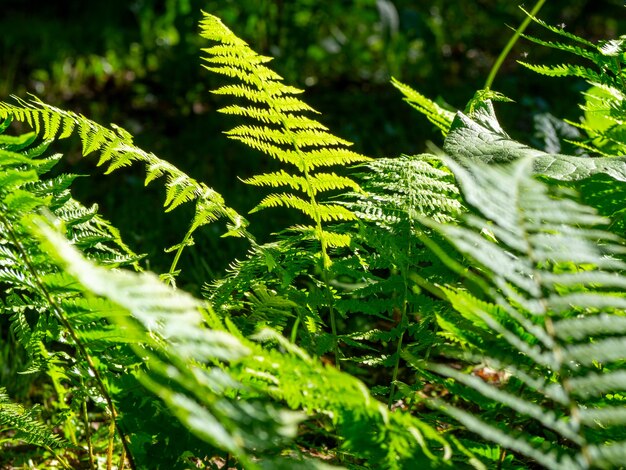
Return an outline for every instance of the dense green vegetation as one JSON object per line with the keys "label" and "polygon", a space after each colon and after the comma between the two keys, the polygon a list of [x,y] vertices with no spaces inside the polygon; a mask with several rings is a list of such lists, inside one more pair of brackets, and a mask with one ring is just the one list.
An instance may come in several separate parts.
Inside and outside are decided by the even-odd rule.
{"label": "dense green vegetation", "polygon": [[[582,79],[580,119],[562,120],[548,113],[536,114],[533,147],[511,137],[496,117],[494,103],[511,101],[488,79],[460,111],[408,86],[401,68],[411,64],[392,54],[394,44],[418,39],[393,34],[393,3],[379,1],[380,17],[389,22],[379,35],[390,47],[376,48],[374,40],[352,57],[374,78],[397,74],[390,86],[432,123],[443,138],[425,154],[372,159],[348,140],[332,133],[299,90],[275,71],[274,62],[226,26],[230,17],[201,13],[200,34],[184,46],[197,45],[203,68],[214,76],[220,120],[233,147],[247,146],[258,163],[237,174],[253,202],[235,204],[193,171],[144,151],[125,127],[103,125],[75,111],[33,97],[0,102],[0,339],[0,461],[4,465],[61,468],[440,468],[619,468],[625,459],[626,321],[623,199],[626,168],[624,125],[626,39],[590,40],[526,14],[537,30],[522,39],[528,48],[559,53],[533,56],[520,63],[543,80]],[[134,203],[132,190],[119,195],[153,232],[165,255],[137,254],[141,240],[126,241],[127,234],[74,194],[81,177],[64,170],[60,149],[72,153],[71,138],[86,161],[95,161],[116,184],[133,182],[140,173],[149,196]],[[303,67],[294,81],[315,77],[307,61],[328,54],[280,39],[293,27],[317,24],[314,3],[299,2],[291,17],[281,2],[260,2],[262,40],[258,44]],[[177,22],[193,18],[191,2],[168,2],[162,15],[144,15],[142,33],[175,46],[181,42]],[[121,43],[108,45],[107,63],[127,72],[168,59],[157,50],[117,57]],[[157,209],[178,214],[172,230],[150,215]],[[212,164],[217,178],[230,177],[228,153]],[[217,274],[212,257],[229,259],[225,274]],[[97,58],[82,65],[84,72],[98,78]],[[359,66],[345,62],[332,73],[352,74]],[[184,88],[196,101],[201,85]],[[134,8],[149,13],[150,2],[137,2]],[[104,79],[119,81],[113,66]]]}

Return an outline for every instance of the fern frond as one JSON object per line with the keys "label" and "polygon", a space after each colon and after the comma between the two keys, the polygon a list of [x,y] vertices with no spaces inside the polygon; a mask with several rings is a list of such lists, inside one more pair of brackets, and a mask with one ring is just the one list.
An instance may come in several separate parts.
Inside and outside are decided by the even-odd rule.
{"label": "fern frond", "polygon": [[524,13],[528,16],[536,23],[555,34],[565,38],[576,42],[586,47],[595,48],[596,46],[595,44],[579,36],[569,32],[564,29],[564,27],[560,27],[554,26],[549,24],[537,17],[531,14],[523,8],[521,8]]}
{"label": "fern frond", "polygon": [[8,440],[21,441],[38,446],[49,448],[55,448],[64,447],[69,444],[56,434],[47,426],[36,417],[38,410],[33,408],[26,410],[22,406],[12,402],[8,396],[5,388],[0,387],[0,428],[4,431],[14,431],[15,435],[9,438],[1,438],[0,442]]}
{"label": "fern frond", "polygon": [[[221,95],[229,95],[244,100],[244,104],[230,105],[219,110],[224,113],[248,118],[256,122],[237,127],[227,133],[228,136],[264,153],[274,160],[295,166],[295,174],[284,170],[254,176],[243,181],[252,184],[284,189],[283,193],[274,192],[263,198],[250,212],[272,207],[284,207],[294,209],[312,220],[315,229],[294,234],[294,239],[304,243],[317,242],[319,255],[307,257],[305,261],[312,270],[321,260],[322,274],[322,287],[317,295],[317,306],[328,310],[332,335],[321,335],[333,338],[336,364],[339,368],[339,352],[336,341],[336,319],[334,311],[335,292],[328,284],[331,261],[330,250],[350,246],[348,231],[326,228],[339,222],[356,220],[356,216],[344,205],[322,202],[322,198],[332,192],[348,189],[359,193],[359,185],[350,178],[330,171],[322,172],[320,168],[336,166],[343,167],[370,159],[349,149],[349,142],[331,135],[323,124],[307,116],[317,112],[298,97],[302,90],[284,85],[282,77],[264,65],[271,59],[256,54],[215,16],[204,13],[201,23],[201,36],[218,45],[203,50],[206,54],[204,67],[210,71],[235,79],[237,83],[219,88],[215,92]],[[315,326],[317,318],[307,314],[305,321]],[[258,267],[258,260],[250,261],[252,268]],[[255,287],[248,283],[247,290]]]}
{"label": "fern frond", "polygon": [[[449,266],[466,276],[488,301],[481,301],[463,289],[448,290],[448,298],[459,315],[447,314],[439,324],[451,338],[459,339],[466,349],[451,348],[455,358],[473,361],[478,358],[509,373],[510,377],[496,384],[463,374],[447,366],[431,364],[428,369],[451,379],[456,393],[483,408],[480,418],[458,405],[436,404],[475,433],[524,455],[550,468],[586,468],[616,462],[626,439],[623,429],[626,418],[615,410],[624,403],[612,403],[611,393],[620,391],[626,353],[623,330],[625,303],[623,296],[625,264],[620,258],[625,251],[621,239],[599,228],[608,222],[590,208],[575,202],[570,191],[550,187],[532,178],[533,157],[526,157],[506,166],[447,161],[462,188],[465,199],[475,212],[466,216],[462,225],[445,225],[427,222],[473,263],[472,272],[451,258],[445,259]],[[514,432],[494,416],[508,416],[516,422],[524,422],[523,431]],[[537,435],[550,440],[541,445]]]}
{"label": "fern frond", "polygon": [[589,138],[580,137],[572,143],[584,150],[604,156],[622,156],[625,150],[623,140],[625,134],[624,125],[625,120],[624,107],[625,98],[623,93],[625,76],[624,72],[626,43],[623,37],[592,43],[562,29],[553,27],[533,17],[538,24],[568,40],[568,42],[562,42],[543,40],[532,37],[526,37],[532,42],[566,52],[592,63],[594,68],[567,63],[554,66],[537,65],[520,62],[524,66],[538,73],[554,77],[573,76],[584,78],[592,88],[583,93],[586,102],[580,107],[585,113],[582,123],[573,124],[587,132]]}
{"label": "fern frond", "polygon": [[[347,149],[349,143],[328,133],[324,125],[304,115],[316,111],[296,96],[301,90],[284,85],[280,76],[264,65],[270,60],[255,53],[216,17],[205,13],[201,24],[202,36],[219,44],[203,50],[208,55],[203,58],[209,65],[204,66],[211,71],[234,78],[243,83],[223,86],[214,92],[247,100],[252,105],[233,105],[222,108],[221,112],[248,117],[263,125],[241,125],[226,133],[227,135],[284,163],[294,164],[300,174],[294,175],[283,171],[254,176],[243,181],[252,184],[288,188],[303,194],[304,198],[292,193],[273,194],[265,198],[253,211],[268,207],[282,206],[297,209],[315,221],[319,234],[323,232],[321,223],[355,218],[346,209],[336,205],[320,204],[317,199],[322,193],[347,188],[358,190],[358,185],[348,177],[341,177],[333,173],[313,173],[318,167],[339,165],[343,166],[368,160],[367,158]],[[317,238],[322,246],[324,262],[327,266],[330,260],[326,253],[327,247],[323,239]]]}
{"label": "fern frond", "polygon": [[[160,159],[154,154],[143,150],[135,146],[131,135],[119,126],[113,125],[109,128],[100,125],[81,115],[54,107],[35,98],[28,102],[15,97],[18,104],[0,103],[0,118],[11,119],[27,123],[34,129],[36,134],[47,140],[66,138],[77,132],[80,137],[84,156],[97,151],[99,155],[98,165],[108,164],[106,173],[110,173],[120,168],[141,162],[146,168],[146,185],[161,177],[165,177],[166,198],[164,204],[165,211],[170,211],[183,204],[192,201],[196,202],[195,212],[192,224],[185,237],[187,240],[198,227],[224,217],[228,222],[228,235],[244,237],[250,236],[246,231],[247,221],[234,210],[226,205],[222,197],[214,190],[190,177],[170,163]],[[171,272],[176,269],[173,265]]]}
{"label": "fern frond", "polygon": [[439,128],[444,138],[449,131],[454,119],[454,113],[443,108],[407,85],[392,77],[391,84],[397,88],[404,96],[403,100],[407,102],[413,107],[426,116],[429,121]]}
{"label": "fern frond", "polygon": [[539,74],[552,77],[577,77],[596,82],[604,82],[603,76],[590,68],[567,63],[556,65],[538,65],[532,64],[522,61],[517,62],[531,70]]}

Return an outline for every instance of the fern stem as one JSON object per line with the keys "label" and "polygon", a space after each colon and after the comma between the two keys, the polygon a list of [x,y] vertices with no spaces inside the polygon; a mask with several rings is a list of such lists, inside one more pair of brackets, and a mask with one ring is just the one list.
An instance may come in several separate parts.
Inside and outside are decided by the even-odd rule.
{"label": "fern stem", "polygon": [[[396,382],[399,369],[400,359],[400,355],[403,343],[403,338],[406,331],[407,318],[406,320],[408,301],[408,278],[407,274],[408,266],[405,265],[402,269],[402,276],[404,288],[402,302],[402,308],[400,322],[400,326],[402,329],[401,333],[398,339],[395,357],[395,362],[391,380],[388,401],[388,408],[391,409],[396,388],[395,382]],[[409,244],[407,251],[407,259],[409,259],[411,251],[411,248]]]}
{"label": "fern stem", "polygon": [[526,17],[515,31],[513,35],[509,40],[501,52],[496,61],[491,69],[484,86],[485,91],[490,89],[497,74],[504,61],[519,38],[532,20],[531,17],[536,15],[546,1],[544,0],[538,0],[531,11]]}
{"label": "fern stem", "polygon": [[118,466],[118,470],[124,470],[125,466],[126,458],[126,452],[124,447],[122,447],[120,458],[120,462]]}
{"label": "fern stem", "polygon": [[37,271],[31,262],[29,256],[14,232],[12,224],[0,212],[0,223],[5,226],[8,234],[33,278],[42,295],[50,306],[51,310],[69,334],[79,352],[85,360],[94,377],[98,388],[110,409],[112,422],[114,423],[123,445],[129,456],[129,460],[131,464],[131,468],[135,468],[132,456],[128,451],[125,432],[118,426],[116,421],[117,413],[112,399],[105,386],[101,376],[86,348],[79,338],[71,324],[65,317],[63,311],[46,288],[39,276]]}
{"label": "fern stem", "polygon": [[297,334],[300,322],[300,317],[299,314],[296,318],[292,327],[292,330],[290,336],[290,341],[295,344],[297,339]]}
{"label": "fern stem", "polygon": [[[73,467],[67,461],[64,457],[59,454],[56,450],[49,446],[43,446],[44,448],[58,460],[62,467],[68,470],[72,470]],[[13,468],[15,467],[10,467]]]}
{"label": "fern stem", "polygon": [[195,230],[194,226],[192,225],[185,235],[178,248],[175,254],[174,258],[170,267],[167,274],[166,282],[174,288],[176,288],[175,279],[175,274],[176,268],[181,256],[183,250],[188,244],[192,234]]}
{"label": "fern stem", "polygon": [[395,392],[396,387],[395,383],[397,379],[399,368],[400,358],[400,354],[403,342],[403,337],[405,332],[403,329],[398,340],[395,356],[396,354],[396,358],[392,375],[392,378],[390,386],[390,390],[388,400],[388,409],[392,409],[391,408],[393,404],[393,399]]}
{"label": "fern stem", "polygon": [[[96,469],[94,458],[93,446],[92,439],[88,414],[86,400],[83,400],[82,405],[82,411],[83,419],[85,427],[85,433],[87,444],[88,453],[90,468],[92,470]],[[81,376],[81,385],[84,386],[84,384]]]}
{"label": "fern stem", "polygon": [[[336,318],[334,310],[334,301],[332,291],[329,284],[328,279],[328,272],[325,266],[323,268],[323,280],[326,287],[328,291],[329,299],[329,312],[331,327],[331,332],[334,338],[334,343],[333,347],[335,359],[335,367],[340,371],[340,363],[339,361],[340,357],[339,352],[337,331]],[[326,258],[326,252],[325,247],[322,241],[322,251],[325,260]]]}
{"label": "fern stem", "polygon": [[109,427],[109,431],[108,442],[106,457],[106,470],[112,470],[113,454],[114,443],[115,431],[115,421],[112,414]]}

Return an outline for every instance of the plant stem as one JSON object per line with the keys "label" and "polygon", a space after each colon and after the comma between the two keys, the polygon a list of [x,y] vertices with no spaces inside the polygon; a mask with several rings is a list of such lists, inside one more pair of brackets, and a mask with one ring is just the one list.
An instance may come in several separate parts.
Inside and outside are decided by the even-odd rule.
{"label": "plant stem", "polygon": [[[83,418],[85,426],[85,434],[87,442],[88,454],[89,458],[90,470],[95,470],[96,468],[94,458],[93,445],[91,437],[90,423],[88,417],[87,404],[85,399],[82,403],[82,408]],[[81,385],[84,386],[84,384],[81,377]]]}
{"label": "plant stem", "polygon": [[[330,285],[328,281],[328,272],[325,265],[324,267],[323,276],[323,280],[325,285],[328,290],[329,300],[329,313],[331,325],[331,332],[335,340],[334,345],[335,367],[340,371],[339,353],[338,340],[337,335],[337,331],[336,318],[334,310],[334,300],[332,292]],[[322,243],[322,251],[325,260],[327,255],[326,250],[324,243]]]}
{"label": "plant stem", "polygon": [[504,61],[519,38],[523,33],[531,21],[531,16],[535,16],[545,2],[545,0],[538,0],[529,14],[515,31],[513,35],[503,49],[498,57],[491,70],[485,83],[484,88],[486,90],[490,90],[496,75]]}
{"label": "plant stem", "polygon": [[109,428],[109,434],[107,451],[106,470],[112,470],[112,465],[114,445],[115,431],[115,420],[112,415],[111,418]]}
{"label": "plant stem", "polygon": [[89,368],[92,372],[98,389],[105,400],[110,411],[112,424],[115,428],[129,457],[131,468],[135,468],[134,462],[130,453],[127,447],[128,445],[125,434],[116,421],[117,416],[117,412],[112,399],[97,368],[86,347],[80,340],[76,332],[70,322],[65,316],[65,312],[57,303],[40,278],[37,270],[31,262],[26,249],[22,245],[18,237],[14,232],[12,226],[4,216],[0,213],[0,223],[6,227],[10,238],[19,253],[26,267],[33,277],[36,284],[40,291],[39,294],[45,299],[54,315],[69,334],[80,355],[84,358]]}
{"label": "plant stem", "polygon": [[[408,304],[408,278],[407,273],[408,269],[408,265],[404,265],[402,271],[402,275],[404,287],[402,302],[402,307],[400,324],[402,331],[398,339],[397,348],[395,353],[396,357],[390,385],[390,389],[388,401],[388,408],[391,409],[396,388],[395,383],[398,374],[400,359],[400,355],[403,343],[403,338],[406,331],[406,327],[407,321],[406,317]],[[409,245],[407,252],[407,260],[410,256],[411,250]]]}
{"label": "plant stem", "polygon": [[188,244],[195,227],[193,226],[188,230],[180,244],[176,252],[168,273],[167,283],[171,285],[174,289],[176,287],[174,279],[174,274],[181,255],[184,249]]}
{"label": "plant stem", "polygon": [[395,382],[397,378],[399,368],[400,358],[400,354],[403,342],[403,338],[405,331],[402,332],[398,340],[396,352],[396,359],[392,376],[388,401],[388,409],[391,409],[393,402],[393,397],[396,389]]}

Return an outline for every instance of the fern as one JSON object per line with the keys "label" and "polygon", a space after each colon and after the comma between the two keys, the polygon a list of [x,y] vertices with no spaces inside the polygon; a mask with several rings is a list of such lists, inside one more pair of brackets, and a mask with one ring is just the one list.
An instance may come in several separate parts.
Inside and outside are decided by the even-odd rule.
{"label": "fern", "polygon": [[[400,352],[405,345],[405,334],[409,334],[422,351],[427,350],[434,338],[429,327],[434,317],[433,313],[438,307],[427,291],[422,291],[421,287],[431,288],[436,278],[441,282],[446,270],[423,246],[416,234],[424,228],[419,221],[420,217],[429,215],[440,221],[453,221],[461,207],[456,195],[458,191],[450,174],[429,155],[390,159],[378,159],[362,166],[364,172],[359,179],[366,194],[354,194],[355,201],[346,205],[360,218],[359,231],[354,235],[355,255],[348,255],[336,262],[333,271],[337,279],[352,279],[354,284],[336,304],[346,318],[350,313],[378,317],[372,329],[340,336],[343,341],[353,347],[352,361],[372,367],[386,366],[392,370],[389,386],[377,386],[377,392],[387,395],[389,408],[395,400],[394,395],[400,362]],[[414,281],[418,279],[430,279],[419,287]],[[396,341],[393,351],[385,347]],[[365,354],[360,357],[359,350]]]}
{"label": "fern", "polygon": [[[226,134],[269,156],[276,170],[246,177],[245,182],[270,191],[251,211],[281,206],[301,213],[307,221],[287,228],[266,244],[256,244],[244,220],[215,192],[159,158],[134,146],[131,135],[117,126],[103,127],[82,116],[36,101],[0,104],[0,224],[0,312],[9,318],[14,336],[29,356],[22,372],[39,373],[54,391],[51,423],[37,421],[37,406],[27,411],[13,404],[0,388],[0,422],[15,438],[51,449],[58,446],[71,453],[86,442],[92,468],[95,444],[105,442],[108,468],[115,452],[133,468],[185,468],[198,465],[253,468],[325,468],[318,451],[331,453],[332,462],[354,468],[486,467],[482,459],[496,467],[590,468],[619,466],[626,456],[624,397],[625,319],[623,241],[613,233],[624,226],[622,194],[626,176],[625,159],[617,155],[623,144],[622,39],[596,45],[556,28],[545,26],[564,40],[535,42],[578,55],[594,64],[536,68],[550,75],[579,75],[591,82],[584,107],[586,122],[568,126],[549,118],[542,119],[541,151],[511,139],[498,122],[491,102],[509,100],[493,90],[479,90],[463,112],[452,113],[396,80],[393,85],[442,132],[447,156],[441,160],[429,155],[372,160],[358,154],[311,116],[314,111],[253,50],[214,17],[205,13],[200,34],[214,44],[203,51],[205,68],[233,79],[214,92],[244,101],[221,109],[246,121]],[[139,260],[114,227],[70,196],[74,175],[47,176],[60,156],[43,157],[51,140],[68,137],[79,133],[85,155],[96,151],[110,172],[138,162],[146,165],[146,184],[165,175],[166,212],[193,200],[197,211],[164,279],[173,282],[179,257],[197,228],[221,217],[229,222],[229,235],[245,236],[252,243],[247,257],[209,287],[207,300],[198,300],[140,269]],[[579,128],[588,134],[576,156],[564,154],[561,134],[574,141]],[[5,136],[11,118],[28,123],[35,132],[20,136]],[[611,221],[578,200],[593,202]],[[60,426],[65,439],[45,433]],[[94,420],[100,424],[99,439],[91,435]],[[334,367],[326,364],[329,351],[334,351]]]}
{"label": "fern", "polygon": [[[221,369],[206,366],[215,361],[234,361],[249,353],[249,349],[229,333],[203,328],[202,304],[183,292],[175,291],[160,282],[154,275],[147,273],[138,276],[131,273],[109,271],[89,264],[57,234],[39,222],[39,229],[51,252],[55,252],[84,288],[97,296],[70,300],[72,308],[65,308],[66,313],[76,312],[68,317],[80,341],[92,345],[96,331],[92,322],[97,318],[109,320],[112,327],[108,334],[99,335],[98,340],[109,345],[128,344],[136,356],[135,362],[148,364],[136,375],[139,382],[159,396],[172,411],[198,438],[232,453],[247,467],[255,467],[243,448],[267,448],[283,433],[286,437],[294,431],[292,426],[297,420],[261,404],[239,404],[222,396],[229,389],[237,390],[238,386]],[[50,289],[73,282],[64,275],[48,281]],[[258,426],[266,433],[270,432],[272,419],[276,423],[272,439],[260,439],[255,430]],[[92,315],[97,305],[98,316]]]}
{"label": "fern", "polygon": [[[415,418],[388,413],[381,404],[374,400],[359,381],[333,368],[324,367],[301,350],[270,330],[263,330],[255,339],[280,345],[283,351],[245,339],[232,324],[226,329],[206,304],[162,284],[150,273],[137,274],[111,271],[91,265],[57,233],[39,221],[37,229],[49,252],[54,253],[65,268],[91,295],[74,303],[79,310],[92,311],[97,304],[100,318],[108,318],[125,335],[102,337],[105,342],[129,344],[135,353],[146,365],[137,375],[140,382],[160,397],[177,417],[201,439],[232,453],[248,468],[256,468],[250,453],[253,449],[256,458],[278,445],[286,445],[284,439],[293,435],[298,416],[278,410],[267,403],[267,397],[284,401],[292,408],[301,409],[310,414],[328,413],[346,438],[344,447],[360,457],[361,449],[370,449],[364,456],[391,468],[435,461],[445,462],[450,450],[446,442],[431,428]],[[82,340],[92,339],[93,329],[83,330],[80,326],[86,319],[81,315],[69,317]],[[354,419],[367,422],[374,431],[353,441],[360,434],[354,428]],[[53,289],[61,280],[66,285],[65,274],[48,285]],[[429,444],[444,451],[439,457],[429,448]],[[271,457],[272,465],[277,465],[283,458]],[[389,437],[383,441],[378,440],[382,434]],[[238,395],[237,401],[226,397]]]}
{"label": "fern", "polygon": [[166,213],[187,202],[195,201],[195,213],[189,228],[181,242],[167,251],[177,251],[169,271],[165,277],[174,283],[177,264],[183,250],[192,243],[192,235],[198,228],[221,218],[228,220],[228,231],[225,235],[244,237],[250,236],[246,230],[247,221],[233,209],[225,205],[222,196],[206,185],[190,177],[170,163],[135,146],[131,135],[121,127],[112,124],[110,129],[96,123],[81,115],[54,107],[35,98],[28,102],[15,98],[18,104],[0,103],[0,118],[11,119],[27,123],[34,128],[36,135],[47,141],[66,138],[75,133],[79,133],[84,156],[97,151],[99,155],[98,165],[108,164],[107,174],[136,162],[144,164],[146,169],[146,185],[159,178],[166,177],[166,195],[164,206]]}
{"label": "fern", "polygon": [[[351,178],[320,170],[330,166],[343,166],[368,160],[363,156],[348,149],[349,143],[329,133],[325,127],[305,114],[316,111],[295,96],[302,91],[283,84],[282,77],[264,65],[271,59],[257,54],[242,40],[234,34],[216,17],[205,13],[201,25],[201,36],[219,44],[203,50],[206,55],[204,67],[213,72],[237,79],[239,83],[218,88],[214,93],[242,98],[251,103],[245,106],[233,105],[222,108],[221,112],[250,118],[261,125],[241,125],[227,132],[228,136],[262,152],[298,171],[294,174],[285,170],[253,176],[243,181],[249,184],[279,188],[286,188],[284,192],[268,194],[251,212],[273,207],[287,207],[301,212],[312,221],[312,225],[293,227],[305,240],[310,239],[319,243],[323,283],[326,287],[322,302],[328,308],[332,334],[336,343],[337,329],[334,308],[334,293],[328,286],[329,275],[328,271],[331,265],[330,250],[350,246],[350,236],[329,230],[330,223],[356,220],[356,216],[342,205],[319,201],[325,193],[350,189],[359,192],[359,186]],[[339,368],[339,351],[335,344],[335,363]],[[261,248],[262,255],[267,256],[268,250]]]}
{"label": "fern", "polygon": [[241,125],[227,132],[228,136],[262,152],[274,159],[294,167],[298,173],[294,175],[283,170],[251,177],[243,181],[253,185],[292,189],[298,193],[273,193],[265,197],[252,211],[281,206],[297,209],[314,221],[307,231],[320,243],[323,265],[327,268],[331,263],[328,250],[332,245],[347,246],[348,240],[338,239],[324,228],[325,222],[354,220],[355,216],[340,205],[319,202],[320,195],[330,191],[350,189],[358,191],[358,186],[352,179],[332,173],[319,171],[319,167],[342,166],[367,160],[367,158],[348,149],[349,143],[329,133],[323,125],[304,114],[316,111],[295,96],[302,91],[283,84],[282,77],[264,65],[271,59],[257,54],[242,40],[235,35],[216,17],[205,13],[201,25],[201,36],[219,44],[205,49],[205,69],[237,79],[240,83],[219,88],[213,93],[243,98],[252,104],[245,106],[233,105],[222,108],[220,112],[251,118],[262,125]]}
{"label": "fern", "polygon": [[17,431],[15,435],[9,440],[21,440],[39,446],[50,448],[61,447],[65,444],[62,439],[36,418],[37,409],[26,410],[21,406],[11,402],[4,388],[0,388],[0,426]]}
{"label": "fern", "polygon": [[[480,416],[461,406],[436,402],[439,407],[477,434],[536,461],[548,468],[583,468],[620,465],[624,458],[623,401],[620,395],[626,352],[622,326],[625,303],[621,291],[626,284],[623,276],[624,264],[619,258],[624,251],[621,240],[597,227],[607,222],[591,209],[575,202],[569,194],[532,179],[533,159],[527,157],[506,166],[465,162],[465,168],[447,160],[462,188],[465,200],[476,212],[465,217],[463,226],[429,223],[474,264],[471,272],[448,256],[447,264],[472,280],[477,291],[473,294],[464,289],[455,288],[448,290],[448,297],[457,314],[439,323],[449,337],[465,347],[452,349],[457,360],[481,361],[508,372],[508,379],[491,384],[441,364],[430,364],[430,370],[454,380],[454,393],[484,408]],[[488,302],[481,301],[475,295],[484,295]],[[480,235],[487,228],[492,237]],[[410,358],[417,367],[420,362]]]}
{"label": "fern", "polygon": [[545,40],[532,36],[523,36],[528,40],[540,45],[568,53],[580,58],[590,66],[577,65],[569,63],[557,65],[539,65],[520,62],[524,66],[538,73],[552,77],[578,77],[584,79],[591,87],[584,93],[585,103],[580,106],[584,113],[584,118],[581,123],[569,123],[582,129],[588,134],[588,138],[573,140],[580,148],[603,155],[623,155],[626,151],[624,144],[624,80],[624,53],[626,46],[623,37],[600,41],[595,44],[566,31],[562,28],[556,28],[531,15],[535,22],[555,35],[561,37],[560,41]]}
{"label": "fern", "polygon": [[450,129],[454,117],[454,113],[448,110],[443,108],[439,105],[421,94],[407,85],[393,78],[391,82],[404,96],[404,101],[408,102],[411,106],[427,117],[429,121],[438,127],[444,137],[446,136]]}

